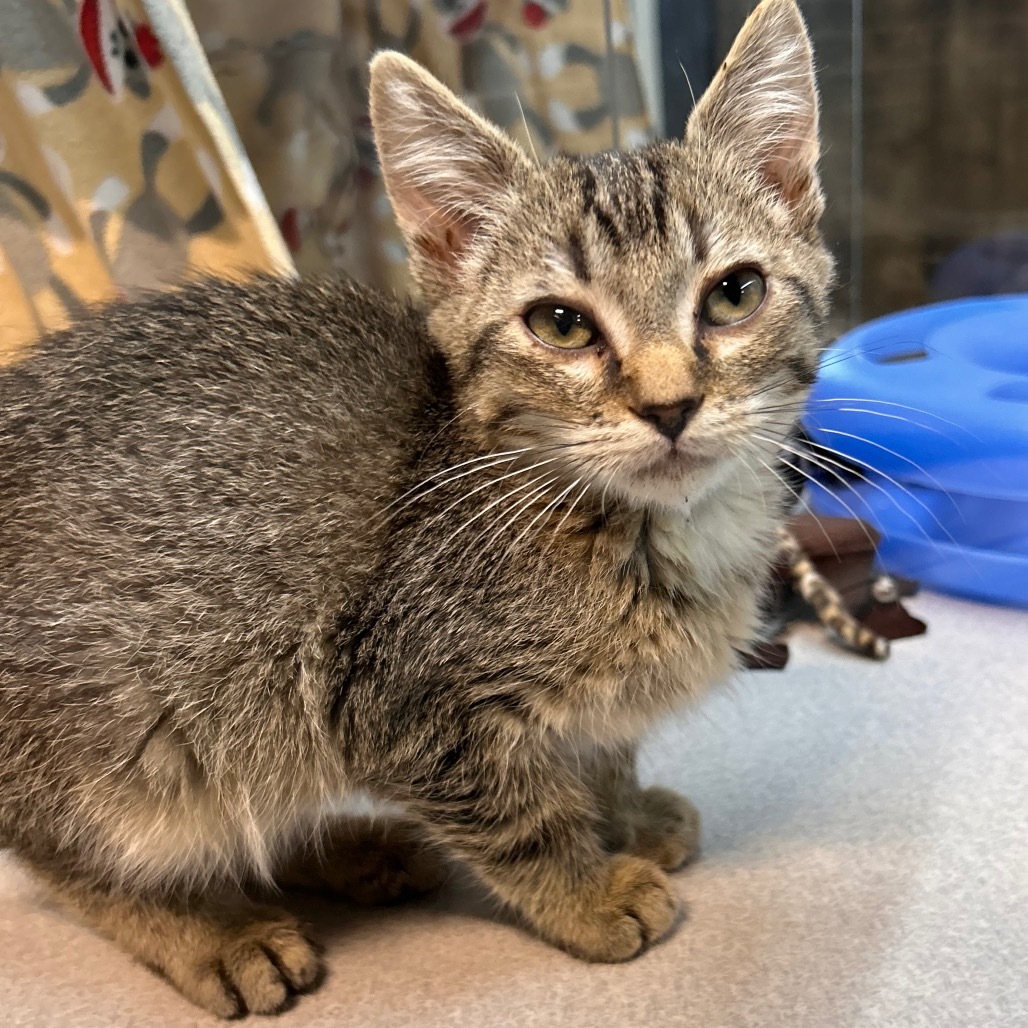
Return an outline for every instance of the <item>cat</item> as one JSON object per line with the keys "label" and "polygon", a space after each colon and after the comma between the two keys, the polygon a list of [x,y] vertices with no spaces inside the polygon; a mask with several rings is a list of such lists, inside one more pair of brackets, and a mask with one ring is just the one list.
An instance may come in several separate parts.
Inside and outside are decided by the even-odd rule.
{"label": "cat", "polygon": [[[347,281],[208,282],[92,314],[0,377],[0,834],[61,904],[214,1014],[272,1013],[321,980],[321,960],[295,918],[247,899],[249,886],[285,880],[386,896],[425,886],[435,848],[456,857],[542,937],[589,961],[627,961],[671,931],[679,905],[668,875],[697,851],[698,814],[686,799],[636,778],[635,744],[657,717],[703,695],[735,667],[736,651],[756,636],[759,603],[786,503],[774,443],[815,378],[834,269],[819,230],[818,107],[810,43],[793,0],[762,0],[690,119],[684,138],[628,152],[556,157],[542,167],[405,56],[381,52],[371,63],[371,112],[384,178],[420,293],[417,307]],[[333,823],[332,812],[355,789],[404,805],[406,821],[387,829]]]}

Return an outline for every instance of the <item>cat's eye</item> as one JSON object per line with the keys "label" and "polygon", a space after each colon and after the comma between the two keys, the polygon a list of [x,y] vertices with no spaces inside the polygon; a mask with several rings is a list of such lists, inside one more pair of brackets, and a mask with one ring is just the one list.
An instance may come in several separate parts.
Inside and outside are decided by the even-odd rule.
{"label": "cat's eye", "polygon": [[542,342],[552,346],[564,349],[582,349],[599,341],[599,333],[595,325],[582,313],[564,304],[546,303],[532,308],[525,317],[525,323],[534,336]]}
{"label": "cat's eye", "polygon": [[761,305],[766,294],[766,285],[762,276],[754,269],[737,269],[725,275],[707,294],[702,304],[701,317],[709,325],[719,327],[733,325],[752,315]]}

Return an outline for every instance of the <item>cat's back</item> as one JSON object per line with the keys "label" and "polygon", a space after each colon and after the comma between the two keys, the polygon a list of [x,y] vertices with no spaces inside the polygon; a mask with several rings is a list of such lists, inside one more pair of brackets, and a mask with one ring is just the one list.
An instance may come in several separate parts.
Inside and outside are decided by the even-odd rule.
{"label": "cat's back", "polygon": [[333,425],[377,419],[385,429],[423,393],[428,344],[420,316],[411,307],[353,283],[265,280],[248,286],[212,281],[153,297],[150,301],[99,309],[70,329],[48,336],[28,359],[0,373],[0,447],[17,460],[31,449],[25,442],[66,450],[133,445],[174,445],[177,436],[192,446],[196,441],[192,425],[220,422],[224,430],[211,443],[233,431],[241,444],[281,425],[330,420]]}
{"label": "cat's back", "polygon": [[129,605],[178,618],[196,610],[255,621],[275,603],[313,608],[333,590],[354,592],[374,565],[382,520],[376,515],[389,501],[432,392],[430,347],[419,316],[409,307],[353,284],[267,281],[248,286],[206,282],[141,304],[113,306],[46,340],[35,354],[0,376],[0,607],[9,632],[66,621],[68,611],[100,610],[94,618],[106,622]]}

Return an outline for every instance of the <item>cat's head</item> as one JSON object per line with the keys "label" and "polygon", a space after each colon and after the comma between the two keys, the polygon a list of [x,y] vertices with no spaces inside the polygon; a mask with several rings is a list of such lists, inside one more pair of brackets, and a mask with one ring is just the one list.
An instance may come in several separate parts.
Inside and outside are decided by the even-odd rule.
{"label": "cat's head", "polygon": [[381,53],[372,63],[372,118],[385,181],[427,310],[430,327],[449,364],[461,417],[483,448],[506,452],[522,448],[562,486],[572,479],[610,491],[630,503],[675,504],[707,491],[733,469],[764,472],[815,375],[833,267],[817,227],[824,206],[818,179],[818,105],[810,44],[793,0],[764,0],[747,22],[724,65],[690,117],[683,141],[659,142],[639,150],[584,157],[559,156],[542,166],[414,63],[396,53]]}

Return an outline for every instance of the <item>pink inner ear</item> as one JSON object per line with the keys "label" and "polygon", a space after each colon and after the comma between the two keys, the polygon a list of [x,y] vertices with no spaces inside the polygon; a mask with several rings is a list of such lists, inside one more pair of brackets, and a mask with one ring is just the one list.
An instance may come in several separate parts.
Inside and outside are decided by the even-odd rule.
{"label": "pink inner ear", "polygon": [[427,227],[412,238],[412,244],[424,258],[438,264],[455,266],[469,239],[469,233],[457,223],[446,223],[438,226],[439,231],[434,231]]}
{"label": "pink inner ear", "polygon": [[400,220],[408,230],[412,246],[426,259],[438,264],[455,266],[473,236],[473,228],[468,219],[462,218],[455,212],[448,212],[430,201],[422,191],[414,187],[410,187],[394,198]]}
{"label": "pink inner ear", "polygon": [[762,173],[765,180],[791,207],[797,207],[809,196],[812,185],[811,177],[812,165],[806,158],[803,145],[792,142],[779,144],[764,163]]}

